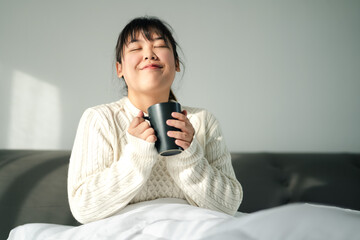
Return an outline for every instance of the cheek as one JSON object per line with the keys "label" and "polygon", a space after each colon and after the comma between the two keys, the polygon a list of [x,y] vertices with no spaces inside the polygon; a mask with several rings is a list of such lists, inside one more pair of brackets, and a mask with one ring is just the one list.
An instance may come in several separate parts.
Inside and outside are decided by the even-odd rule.
{"label": "cheek", "polygon": [[134,54],[126,56],[125,55],[124,60],[126,70],[130,71],[135,68],[137,67],[137,66],[141,61],[141,57]]}
{"label": "cheek", "polygon": [[161,58],[163,61],[168,63],[171,67],[175,67],[175,61],[174,57],[172,53],[170,53],[166,52],[168,53],[163,53],[161,54]]}

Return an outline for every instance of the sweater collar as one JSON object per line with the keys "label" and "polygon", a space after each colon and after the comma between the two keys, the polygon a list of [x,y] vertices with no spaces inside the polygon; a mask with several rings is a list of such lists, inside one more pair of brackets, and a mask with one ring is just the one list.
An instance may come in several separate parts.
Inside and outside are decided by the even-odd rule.
{"label": "sweater collar", "polygon": [[141,110],[134,106],[133,104],[127,96],[125,98],[124,96],[124,101],[126,108],[130,111],[131,115],[135,116],[139,115],[138,114]]}
{"label": "sweater collar", "polygon": [[[142,111],[133,105],[133,104],[127,96],[126,95],[123,99],[126,107],[127,107],[127,108],[131,113],[134,117],[138,115],[139,111]],[[144,112],[144,116],[148,116],[148,114]],[[175,102],[177,101],[171,100],[169,101]]]}

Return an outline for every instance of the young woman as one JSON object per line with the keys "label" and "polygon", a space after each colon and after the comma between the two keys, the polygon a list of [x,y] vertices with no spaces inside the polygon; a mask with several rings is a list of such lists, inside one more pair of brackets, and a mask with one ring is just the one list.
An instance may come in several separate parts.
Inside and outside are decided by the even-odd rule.
{"label": "young woman", "polygon": [[206,110],[184,106],[182,113],[173,113],[174,120],[168,120],[167,124],[182,131],[169,131],[168,135],[176,139],[176,143],[185,150],[177,155],[165,157],[159,155],[155,148],[156,136],[154,130],[143,117],[150,105],[176,99],[171,89],[176,73],[180,71],[180,61],[177,52],[177,44],[173,37],[169,26],[157,18],[145,17],[134,19],[128,23],[120,34],[116,47],[116,63],[117,75],[125,81],[128,95],[116,102],[93,107],[86,110],[81,118],[75,140],[70,161],[68,179],[68,193],[71,210],[75,218],[83,224],[112,216],[129,204],[161,198],[175,198],[187,200],[189,204],[223,212],[233,215],[237,211],[242,199],[242,188],[235,176],[231,163],[230,154],[226,146],[217,120]]}

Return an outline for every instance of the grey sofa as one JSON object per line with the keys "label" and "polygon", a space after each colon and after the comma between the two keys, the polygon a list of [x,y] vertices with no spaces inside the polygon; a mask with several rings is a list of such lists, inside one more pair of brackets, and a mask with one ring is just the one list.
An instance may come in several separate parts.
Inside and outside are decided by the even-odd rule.
{"label": "grey sofa", "polygon": [[[244,193],[244,198],[239,210],[248,213],[293,202],[305,202],[318,203],[360,210],[360,153],[330,153],[326,154],[314,153],[232,153],[232,161],[236,175],[243,187]],[[67,171],[70,151],[11,150],[0,150],[0,239],[6,239],[11,229],[21,224],[37,222],[46,223],[53,223],[69,225],[80,225],[72,216],[68,204],[66,187]]]}

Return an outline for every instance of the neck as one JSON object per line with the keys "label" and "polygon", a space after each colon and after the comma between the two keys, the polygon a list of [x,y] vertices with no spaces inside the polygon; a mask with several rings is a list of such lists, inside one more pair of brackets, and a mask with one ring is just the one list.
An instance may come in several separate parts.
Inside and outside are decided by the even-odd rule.
{"label": "neck", "polygon": [[151,96],[148,95],[134,94],[130,92],[128,93],[128,97],[131,102],[135,107],[144,112],[147,113],[147,109],[151,106],[158,103],[164,102],[168,102],[169,98],[169,92],[166,94],[160,94],[156,96],[151,95]]}

